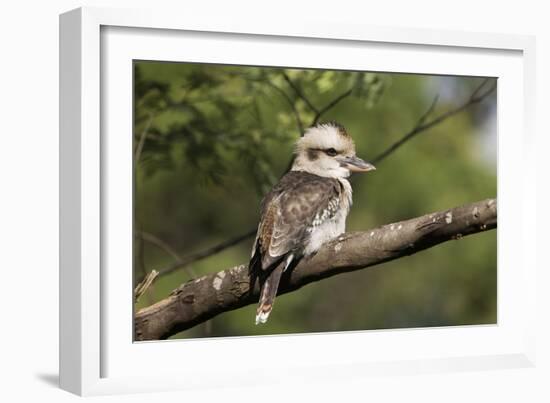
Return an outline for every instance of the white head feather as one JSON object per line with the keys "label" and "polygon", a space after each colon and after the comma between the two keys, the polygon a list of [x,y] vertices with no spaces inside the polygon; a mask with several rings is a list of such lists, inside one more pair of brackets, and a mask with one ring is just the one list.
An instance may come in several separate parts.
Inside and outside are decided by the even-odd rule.
{"label": "white head feather", "polygon": [[346,131],[343,126],[336,123],[328,123],[324,124],[319,124],[306,130],[303,136],[297,141],[295,152],[296,156],[292,168],[293,171],[303,171],[314,174],[319,176],[337,178],[347,178],[350,174],[350,169],[348,165],[342,162],[342,158],[351,158],[355,157],[355,145],[352,139]]}

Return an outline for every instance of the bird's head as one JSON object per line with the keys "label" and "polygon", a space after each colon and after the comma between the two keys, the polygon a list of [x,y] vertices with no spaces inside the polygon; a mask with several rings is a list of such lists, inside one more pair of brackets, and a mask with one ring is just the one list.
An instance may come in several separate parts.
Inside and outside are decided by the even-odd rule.
{"label": "bird's head", "polygon": [[303,171],[314,174],[319,176],[337,178],[346,178],[353,172],[366,172],[376,169],[373,165],[361,159],[356,156],[355,145],[352,139],[343,126],[335,122],[330,122],[316,125],[306,130],[304,134],[296,143],[296,156],[292,168],[293,171]]}

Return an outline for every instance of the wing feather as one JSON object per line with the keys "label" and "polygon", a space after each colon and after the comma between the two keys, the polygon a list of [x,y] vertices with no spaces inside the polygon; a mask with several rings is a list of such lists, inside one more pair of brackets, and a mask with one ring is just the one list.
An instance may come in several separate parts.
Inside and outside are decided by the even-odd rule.
{"label": "wing feather", "polygon": [[303,172],[290,171],[281,180],[263,200],[261,218],[253,251],[253,256],[258,252],[261,258],[261,270],[267,270],[283,259],[288,253],[296,251],[305,244],[312,228],[335,215],[341,194],[341,186],[336,179],[326,178]]}

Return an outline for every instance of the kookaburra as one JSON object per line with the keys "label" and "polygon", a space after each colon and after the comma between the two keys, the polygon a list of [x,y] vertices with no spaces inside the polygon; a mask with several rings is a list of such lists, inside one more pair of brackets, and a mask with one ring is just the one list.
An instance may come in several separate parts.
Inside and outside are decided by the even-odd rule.
{"label": "kookaburra", "polygon": [[325,243],[345,232],[346,219],[352,203],[352,187],[347,179],[352,172],[365,172],[376,169],[373,165],[357,157],[353,140],[342,125],[332,122],[316,125],[306,130],[303,136],[296,143],[295,158],[291,168],[264,198],[261,204],[261,216],[249,266],[251,279],[259,279],[261,290],[256,317],[256,324],[266,322],[272,309],[282,273],[292,264],[302,258],[313,254]]}

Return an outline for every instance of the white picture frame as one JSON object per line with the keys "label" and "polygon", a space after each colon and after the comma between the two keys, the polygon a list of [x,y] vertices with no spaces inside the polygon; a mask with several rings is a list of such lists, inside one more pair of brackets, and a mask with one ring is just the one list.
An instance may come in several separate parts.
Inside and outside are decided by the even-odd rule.
{"label": "white picture frame", "polygon": [[[534,366],[534,319],[528,314],[535,311],[535,243],[527,241],[529,233],[535,233],[535,209],[527,207],[534,198],[535,184],[528,179],[536,167],[531,156],[534,135],[530,124],[534,90],[534,39],[529,36],[374,27],[322,22],[276,23],[200,19],[160,11],[81,8],[60,16],[60,386],[78,395],[93,395],[286,382],[308,379],[338,379],[384,373],[394,374]],[[498,108],[499,142],[499,240],[498,325],[417,330],[392,330],[376,332],[348,332],[339,334],[234,338],[193,341],[184,345],[173,342],[132,343],[130,288],[130,246],[127,235],[131,228],[131,160],[124,154],[131,136],[109,136],[114,127],[125,133],[131,125],[131,87],[127,78],[128,62],[135,58],[274,65],[273,53],[261,51],[260,47],[289,48],[281,65],[345,68],[346,57],[326,62],[315,60],[307,47],[320,46],[338,52],[356,52],[356,69],[366,68],[358,52],[375,52],[376,60],[367,62],[371,70],[499,76]],[[264,365],[254,358],[261,354],[271,357],[269,375]],[[212,360],[232,363],[231,371],[210,365]],[[124,268],[115,273],[106,269],[114,263]],[[174,358],[185,353],[186,368]],[[511,249],[512,236],[523,240]],[[215,47],[224,42],[233,44],[225,49]],[[245,46],[258,46],[247,54]],[[237,364],[231,351],[239,351]],[[123,293],[116,301],[112,293]],[[508,163],[513,156],[514,170]],[[456,63],[468,57],[468,63]]]}

